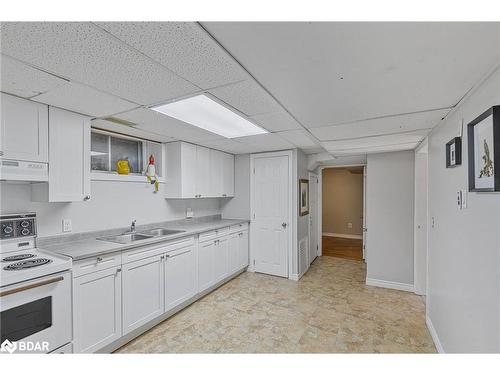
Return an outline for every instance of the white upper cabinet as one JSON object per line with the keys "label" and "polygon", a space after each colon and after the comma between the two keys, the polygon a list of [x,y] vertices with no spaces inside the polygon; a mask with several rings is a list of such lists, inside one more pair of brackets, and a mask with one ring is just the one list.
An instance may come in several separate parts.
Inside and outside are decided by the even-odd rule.
{"label": "white upper cabinet", "polygon": [[229,154],[199,146],[183,142],[174,142],[166,144],[166,198],[181,199],[234,196],[234,156]]}
{"label": "white upper cabinet", "polygon": [[0,156],[9,159],[36,162],[48,162],[48,106],[1,93],[1,121],[0,144]]}
{"label": "white upper cabinet", "polygon": [[90,118],[71,112],[56,108],[50,106],[49,111],[49,184],[44,183],[32,185],[32,200],[54,202],[76,202],[90,199]]}

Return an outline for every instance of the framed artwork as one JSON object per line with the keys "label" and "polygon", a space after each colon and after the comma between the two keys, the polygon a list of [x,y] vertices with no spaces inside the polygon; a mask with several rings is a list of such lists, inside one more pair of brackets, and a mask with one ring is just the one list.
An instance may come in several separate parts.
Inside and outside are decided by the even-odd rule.
{"label": "framed artwork", "polygon": [[299,182],[299,214],[300,216],[304,216],[309,214],[309,180],[307,179],[300,179]]}
{"label": "framed artwork", "polygon": [[484,192],[495,192],[500,191],[500,171],[497,171],[497,167],[500,167],[500,105],[492,107],[468,124],[468,155],[469,185],[469,191]]}
{"label": "framed artwork", "polygon": [[461,137],[456,137],[449,141],[446,145],[446,168],[451,168],[462,164],[462,142]]}

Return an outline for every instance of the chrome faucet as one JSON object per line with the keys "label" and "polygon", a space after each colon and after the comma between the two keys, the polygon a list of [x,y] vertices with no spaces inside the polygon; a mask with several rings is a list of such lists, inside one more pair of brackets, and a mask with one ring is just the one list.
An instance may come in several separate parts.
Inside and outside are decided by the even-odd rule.
{"label": "chrome faucet", "polygon": [[133,220],[130,227],[130,232],[135,232],[136,230],[136,220]]}

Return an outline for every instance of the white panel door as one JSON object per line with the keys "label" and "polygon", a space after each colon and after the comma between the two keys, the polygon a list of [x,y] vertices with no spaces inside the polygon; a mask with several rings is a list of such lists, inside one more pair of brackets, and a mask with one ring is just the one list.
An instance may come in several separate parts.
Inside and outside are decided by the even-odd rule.
{"label": "white panel door", "polygon": [[225,153],[222,153],[223,163],[223,182],[222,197],[230,197],[234,196],[234,155],[229,154]]}
{"label": "white panel door", "polygon": [[165,279],[165,310],[167,311],[177,306],[195,295],[196,291],[196,268],[195,247],[193,245],[169,252],[166,256]]}
{"label": "white panel door", "polygon": [[238,234],[238,245],[239,265],[239,269],[246,268],[249,264],[249,240],[248,231],[243,231]]}
{"label": "white panel door", "polygon": [[212,196],[211,187],[211,174],[210,165],[211,167],[210,158],[210,149],[200,146],[196,146],[197,165],[196,176],[196,193],[199,198]]}
{"label": "white panel door", "polygon": [[211,241],[200,242],[198,249],[198,291],[201,292],[207,289],[215,284],[214,258],[215,256],[215,240],[209,240]]}
{"label": "white panel door", "polygon": [[10,159],[38,162],[48,162],[48,106],[1,93],[1,120],[0,143],[0,156]]}
{"label": "white panel door", "polygon": [[123,265],[122,284],[122,290],[123,296],[122,300],[123,312],[123,334],[126,334],[143,325],[164,312],[164,288],[163,265],[163,256],[158,255],[154,257],[150,257]]}
{"label": "white panel door", "polygon": [[223,174],[223,161],[224,163],[223,153],[219,151],[210,149],[210,184],[211,182],[210,192],[212,197],[222,197],[223,193],[223,185],[224,181]]}
{"label": "white panel door", "polygon": [[278,276],[288,277],[288,251],[289,247],[288,232],[290,225],[288,221],[289,215],[289,158],[286,154],[282,156],[269,156],[255,157],[254,162],[253,197],[253,210],[254,216],[251,224],[252,230],[252,247],[255,259],[255,271]]}
{"label": "white panel door", "polygon": [[52,107],[49,107],[49,202],[58,202],[83,201],[90,193],[90,118],[75,113]]}
{"label": "white panel door", "polygon": [[214,263],[215,281],[216,283],[226,278],[229,274],[229,236],[224,236],[226,237],[221,237],[216,240],[216,244],[214,250]]}
{"label": "white panel door", "polygon": [[73,341],[75,353],[92,353],[121,337],[122,333],[121,314],[121,273],[118,267],[113,267],[108,269],[89,274],[73,279],[73,327],[74,336]]}
{"label": "white panel door", "polygon": [[421,295],[425,295],[427,287],[427,270],[428,224],[427,216],[428,218],[428,153],[425,147],[415,153],[415,224],[414,269],[414,283],[415,293]]}
{"label": "white panel door", "polygon": [[310,222],[309,233],[309,254],[308,259],[310,265],[318,255],[318,243],[319,239],[318,228],[318,175],[310,173],[309,176],[309,191],[310,207],[309,218]]}

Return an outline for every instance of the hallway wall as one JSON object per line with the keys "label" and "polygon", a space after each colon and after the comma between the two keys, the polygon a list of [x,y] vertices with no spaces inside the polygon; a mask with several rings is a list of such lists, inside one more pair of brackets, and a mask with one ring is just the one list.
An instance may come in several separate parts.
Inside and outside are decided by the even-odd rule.
{"label": "hallway wall", "polygon": [[[441,125],[434,129],[429,138],[429,202],[430,218],[434,217],[434,227],[430,226],[429,230],[430,238],[428,273],[428,315],[438,341],[445,352],[500,352],[500,193],[468,193],[468,208],[461,210],[456,205],[456,191],[468,188],[467,124],[490,107],[494,105],[500,105],[500,70],[496,70],[455,112],[443,121]],[[445,168],[445,144],[454,137],[460,135],[462,118],[464,122],[464,134],[462,142],[462,165],[454,168]]]}
{"label": "hallway wall", "polygon": [[[327,168],[322,170],[322,227],[323,233],[327,233],[362,236],[363,195],[363,173],[352,173],[346,168]],[[350,222],[352,224],[352,228],[347,227]],[[362,167],[358,168],[362,171]]]}

